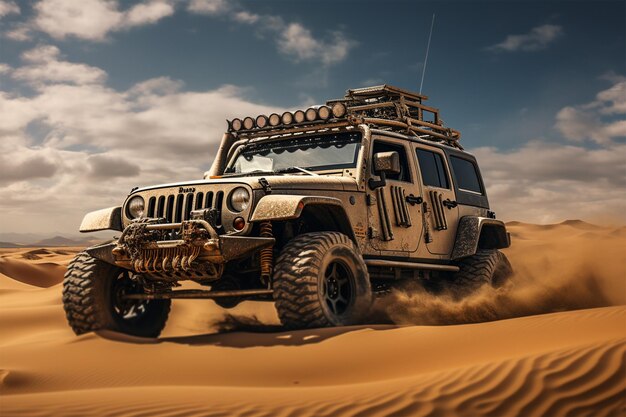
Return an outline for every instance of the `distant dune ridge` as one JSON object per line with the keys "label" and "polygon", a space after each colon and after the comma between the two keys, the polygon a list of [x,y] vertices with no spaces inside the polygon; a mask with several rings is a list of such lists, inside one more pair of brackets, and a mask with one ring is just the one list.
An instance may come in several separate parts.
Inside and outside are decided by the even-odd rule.
{"label": "distant dune ridge", "polygon": [[0,251],[0,416],[87,416],[91,415],[338,416],[626,416],[626,236],[623,227],[597,227],[575,220],[555,225],[541,226],[512,222],[507,225],[513,237],[513,247],[506,250],[516,273],[511,283],[497,290],[487,289],[459,303],[446,296],[435,297],[417,288],[398,290],[376,302],[374,325],[286,332],[281,329],[271,304],[243,303],[233,310],[224,311],[210,301],[176,301],[165,333],[158,339],[141,339],[109,332],[75,337],[66,324],[60,298],[60,284],[65,266],[80,248],[23,248]]}

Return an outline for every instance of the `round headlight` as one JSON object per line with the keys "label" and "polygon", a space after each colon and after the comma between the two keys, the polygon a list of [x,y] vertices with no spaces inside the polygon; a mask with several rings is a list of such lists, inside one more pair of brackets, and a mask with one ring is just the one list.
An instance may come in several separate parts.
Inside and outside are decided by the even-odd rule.
{"label": "round headlight", "polygon": [[133,219],[143,217],[145,210],[145,206],[144,199],[140,196],[136,196],[131,198],[127,204],[127,214],[129,218]]}
{"label": "round headlight", "polygon": [[296,110],[298,111],[294,112],[294,119],[296,123],[301,123],[305,121],[305,115],[304,111],[300,110]]}
{"label": "round headlight", "polygon": [[229,204],[232,209],[237,212],[240,212],[248,208],[250,201],[250,194],[247,189],[242,187],[238,187],[233,190],[230,195],[229,200]]}

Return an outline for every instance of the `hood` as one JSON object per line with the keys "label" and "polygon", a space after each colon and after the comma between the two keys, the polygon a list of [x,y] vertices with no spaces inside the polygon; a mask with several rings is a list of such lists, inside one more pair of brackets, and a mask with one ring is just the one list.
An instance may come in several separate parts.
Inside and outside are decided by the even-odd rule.
{"label": "hood", "polygon": [[258,179],[265,178],[268,182],[273,190],[290,189],[314,189],[327,190],[350,191],[356,191],[358,187],[356,180],[351,177],[347,177],[332,175],[319,175],[315,176],[295,174],[297,175],[283,174],[285,175],[261,175],[257,176],[231,177],[208,179],[162,184],[144,187],[133,190],[131,194],[154,189],[177,187],[187,187],[216,184],[246,184],[253,189],[262,189]]}

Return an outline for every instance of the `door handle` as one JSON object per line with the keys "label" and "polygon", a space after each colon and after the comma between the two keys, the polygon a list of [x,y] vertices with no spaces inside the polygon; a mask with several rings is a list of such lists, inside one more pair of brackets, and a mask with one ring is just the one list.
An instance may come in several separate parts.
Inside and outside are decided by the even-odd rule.
{"label": "door handle", "polygon": [[458,203],[455,201],[449,200],[451,199],[447,199],[442,202],[442,204],[445,206],[449,209],[450,209],[454,208],[458,206]]}
{"label": "door handle", "polygon": [[406,202],[412,205],[421,204],[423,201],[422,197],[416,197],[412,194],[409,195],[405,197],[405,199]]}

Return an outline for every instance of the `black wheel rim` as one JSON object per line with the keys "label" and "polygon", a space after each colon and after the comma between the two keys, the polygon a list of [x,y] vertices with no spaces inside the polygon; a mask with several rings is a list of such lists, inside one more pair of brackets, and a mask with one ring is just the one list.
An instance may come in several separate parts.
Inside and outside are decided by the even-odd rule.
{"label": "black wheel rim", "polygon": [[150,300],[145,300],[127,299],[123,296],[130,294],[139,294],[144,293],[143,287],[137,282],[131,279],[128,271],[121,271],[114,282],[112,302],[113,311],[117,318],[121,320],[132,322],[139,320],[147,314]]}
{"label": "black wheel rim", "polygon": [[329,309],[334,315],[339,316],[344,315],[352,303],[353,297],[353,285],[354,277],[351,270],[344,264],[338,261],[332,261],[327,267],[324,274],[324,278],[322,284],[322,293],[325,301]]}

